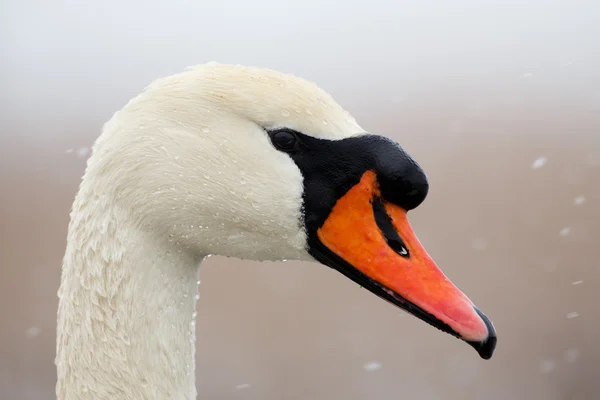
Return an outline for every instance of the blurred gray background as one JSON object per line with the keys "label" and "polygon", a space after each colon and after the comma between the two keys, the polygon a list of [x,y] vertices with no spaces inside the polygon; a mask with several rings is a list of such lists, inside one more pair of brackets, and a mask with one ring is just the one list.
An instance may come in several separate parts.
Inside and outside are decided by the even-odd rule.
{"label": "blurred gray background", "polygon": [[397,139],[421,164],[430,177],[431,192],[425,203],[410,214],[416,233],[445,273],[493,319],[499,334],[497,353],[490,361],[482,361],[471,348],[392,307],[327,267],[306,263],[259,263],[212,257],[202,265],[198,322],[198,385],[201,399],[325,400],[402,399],[494,400],[515,399],[596,399],[600,390],[600,322],[597,308],[600,296],[599,206],[600,202],[600,3],[592,1],[488,1],[478,0],[430,1],[241,1],[155,0],[86,2],[58,0],[1,0],[0,13],[0,398],[5,399],[54,399],[56,295],[70,207],[92,145],[104,122],[153,79],[178,72],[190,65],[211,61],[255,65],[295,73],[323,86],[370,131]]}

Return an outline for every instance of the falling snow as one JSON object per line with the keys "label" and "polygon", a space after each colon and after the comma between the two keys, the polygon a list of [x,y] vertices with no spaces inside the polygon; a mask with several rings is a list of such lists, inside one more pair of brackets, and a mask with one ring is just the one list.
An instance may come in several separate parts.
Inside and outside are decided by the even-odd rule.
{"label": "falling snow", "polygon": [[34,327],[36,326],[32,327],[31,327],[26,330],[25,333],[28,338],[32,338],[37,336],[39,335],[41,331],[39,327]]}
{"label": "falling snow", "polygon": [[561,237],[562,236],[566,236],[570,233],[571,229],[570,227],[565,227],[561,229],[559,233]]}
{"label": "falling snow", "polygon": [[579,285],[583,283],[585,281],[581,280],[576,281],[572,282],[572,285]]}
{"label": "falling snow", "polygon": [[565,351],[564,357],[565,361],[569,363],[573,363],[576,362],[579,357],[580,354],[578,349],[574,348],[570,348]]}
{"label": "falling snow", "polygon": [[574,205],[579,206],[577,205],[582,205],[585,201],[585,197],[581,195],[582,196],[577,196],[574,200]]}
{"label": "falling snow", "polygon": [[382,367],[381,363],[380,363],[376,361],[372,361],[367,363],[363,366],[363,368],[364,370],[369,371],[369,372],[378,370]]}
{"label": "falling snow", "polygon": [[471,245],[473,249],[481,251],[486,249],[488,245],[487,241],[485,239],[481,238],[477,238],[472,241]]}
{"label": "falling snow", "polygon": [[90,149],[86,147],[82,147],[77,150],[77,156],[80,158],[84,158],[88,156],[90,152]]}
{"label": "falling snow", "polygon": [[567,313],[566,316],[567,319],[573,319],[578,317],[581,315],[577,312],[569,312],[571,313]]}
{"label": "falling snow", "polygon": [[547,158],[545,157],[539,157],[532,163],[532,167],[533,169],[537,169],[543,167],[547,162]]}
{"label": "falling snow", "polygon": [[246,389],[250,387],[252,385],[245,383],[241,384],[239,384],[235,386],[236,391],[237,390]]}
{"label": "falling snow", "polygon": [[551,372],[555,370],[556,366],[556,362],[554,360],[548,359],[546,360],[542,360],[540,363],[540,371],[542,374],[546,374]]}

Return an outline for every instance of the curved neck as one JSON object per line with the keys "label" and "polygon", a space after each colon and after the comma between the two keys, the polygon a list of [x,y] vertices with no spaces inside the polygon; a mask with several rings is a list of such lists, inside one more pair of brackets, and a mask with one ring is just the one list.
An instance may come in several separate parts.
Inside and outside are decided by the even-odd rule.
{"label": "curved neck", "polygon": [[99,399],[195,399],[195,307],[198,290],[197,284],[199,259],[177,249],[166,240],[161,241],[135,227],[129,216],[123,215],[99,198],[79,193],[73,207],[59,293],[56,364],[58,376],[56,395],[59,400],[90,398]]}

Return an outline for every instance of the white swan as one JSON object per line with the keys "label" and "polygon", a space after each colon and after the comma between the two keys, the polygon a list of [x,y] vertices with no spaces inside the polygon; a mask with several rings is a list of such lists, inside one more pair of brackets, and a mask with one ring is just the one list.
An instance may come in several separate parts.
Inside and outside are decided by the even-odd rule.
{"label": "white swan", "polygon": [[405,212],[421,204],[429,187],[424,172],[395,142],[368,133],[324,91],[302,79],[268,70],[211,63],[156,81],[112,117],[97,140],[72,209],[59,293],[56,361],[58,376],[56,391],[58,399],[191,399],[197,397],[194,379],[195,324],[198,266],[205,255],[216,254],[255,260],[292,259],[318,261],[337,270],[379,296],[435,326],[470,343],[486,359],[492,356],[497,338],[491,322],[441,273],[413,234]]}

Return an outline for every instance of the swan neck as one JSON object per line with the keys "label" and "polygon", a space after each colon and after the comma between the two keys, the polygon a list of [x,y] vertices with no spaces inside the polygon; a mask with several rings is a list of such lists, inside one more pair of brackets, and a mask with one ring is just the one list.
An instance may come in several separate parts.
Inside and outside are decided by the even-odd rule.
{"label": "swan neck", "polygon": [[80,193],[74,204],[67,240],[67,250],[64,258],[59,297],[56,362],[58,377],[56,392],[58,400],[90,398],[99,399],[195,399],[195,321],[198,292],[198,269],[199,261],[196,257],[175,248],[128,222],[132,219],[97,199]]}

